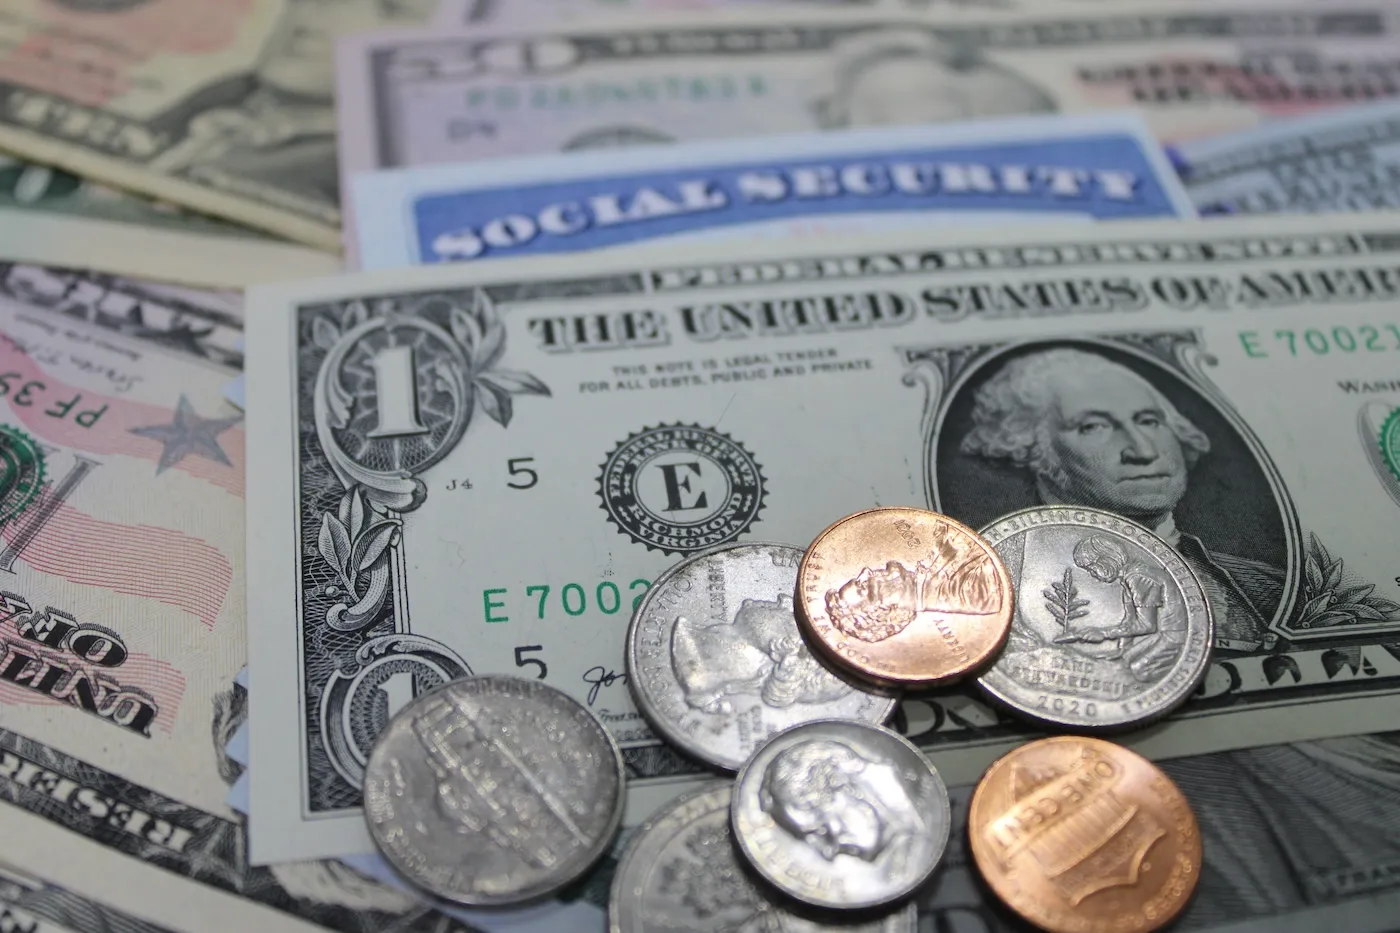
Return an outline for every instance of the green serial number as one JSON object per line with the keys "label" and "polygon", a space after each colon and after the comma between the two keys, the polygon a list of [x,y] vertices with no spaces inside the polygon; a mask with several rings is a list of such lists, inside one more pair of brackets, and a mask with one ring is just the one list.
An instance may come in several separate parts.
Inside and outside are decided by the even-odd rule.
{"label": "green serial number", "polygon": [[583,584],[569,583],[556,587],[546,584],[524,586],[523,597],[517,597],[523,603],[524,609],[511,605],[511,590],[504,588],[491,588],[482,590],[484,621],[488,623],[510,622],[512,613],[524,611],[528,616],[533,609],[533,617],[540,620],[559,611],[570,617],[579,617],[591,609],[606,615],[616,615],[622,610],[625,602],[629,602],[627,610],[629,614],[635,610],[650,584],[648,580],[639,578],[631,581],[625,588],[611,581],[601,581],[590,589]]}
{"label": "green serial number", "polygon": [[1321,356],[1333,353],[1377,353],[1400,352],[1400,327],[1395,324],[1363,325],[1353,327],[1341,325],[1300,330],[1280,329],[1271,332],[1252,330],[1239,332],[1239,337],[1246,356],[1265,359],[1275,354],[1293,357],[1304,356]]}

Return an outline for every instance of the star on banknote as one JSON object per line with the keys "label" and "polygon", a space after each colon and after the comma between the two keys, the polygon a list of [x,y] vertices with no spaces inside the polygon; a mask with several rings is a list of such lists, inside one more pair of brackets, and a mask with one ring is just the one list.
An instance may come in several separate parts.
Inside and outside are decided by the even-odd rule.
{"label": "star on banknote", "polygon": [[241,416],[221,419],[203,418],[196,413],[187,396],[181,394],[173,419],[169,424],[146,426],[130,429],[130,433],[160,441],[164,445],[156,471],[158,475],[190,455],[197,455],[230,466],[231,462],[216,440],[218,435],[242,421]]}

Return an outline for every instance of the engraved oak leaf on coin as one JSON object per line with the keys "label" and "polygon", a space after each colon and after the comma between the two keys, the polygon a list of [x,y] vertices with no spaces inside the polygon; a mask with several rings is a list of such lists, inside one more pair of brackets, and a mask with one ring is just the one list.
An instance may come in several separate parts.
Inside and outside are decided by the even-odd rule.
{"label": "engraved oak leaf on coin", "polygon": [[1079,635],[1073,631],[1073,622],[1088,615],[1089,600],[1079,597],[1078,590],[1074,584],[1072,569],[1066,568],[1062,581],[1052,582],[1048,588],[1042,591],[1046,608],[1062,629],[1062,633],[1054,639],[1056,643],[1079,640]]}
{"label": "engraved oak leaf on coin", "polygon": [[[325,595],[342,601],[331,607],[327,614],[328,623],[339,631],[360,628],[367,619],[354,608],[368,604],[377,607],[389,582],[387,552],[401,528],[401,520],[386,517],[367,507],[358,487],[353,487],[343,495],[335,513],[324,512],[318,538],[318,551],[336,573],[339,582],[326,585]],[[362,589],[360,581],[366,573],[369,579]]]}
{"label": "engraved oak leaf on coin", "polygon": [[1400,622],[1400,604],[1375,594],[1375,585],[1356,580],[1345,569],[1342,558],[1333,558],[1314,532],[1310,537],[1301,596],[1304,602],[1294,627],[1302,629],[1328,628],[1333,626]]}

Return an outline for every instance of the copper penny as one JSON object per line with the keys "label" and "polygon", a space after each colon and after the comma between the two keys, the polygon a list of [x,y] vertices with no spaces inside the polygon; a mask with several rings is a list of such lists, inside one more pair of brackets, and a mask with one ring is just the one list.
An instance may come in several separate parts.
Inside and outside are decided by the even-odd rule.
{"label": "copper penny", "polygon": [[974,530],[944,515],[919,509],[895,507],[868,510],[841,519],[820,534],[807,551],[799,567],[797,590],[798,620],[809,640],[837,663],[869,681],[896,686],[929,685],[949,681],[990,662],[1007,640],[1013,609],[1013,585],[1002,559]]}
{"label": "copper penny", "polygon": [[1198,824],[1187,800],[1170,778],[1146,759],[1118,745],[1098,739],[1067,736],[1044,739],[1021,746],[992,764],[975,789],[970,804],[969,833],[972,856],[994,893],[1021,917],[1053,933],[1134,933],[1159,929],[1177,916],[1189,901],[1200,876],[1202,845]]}

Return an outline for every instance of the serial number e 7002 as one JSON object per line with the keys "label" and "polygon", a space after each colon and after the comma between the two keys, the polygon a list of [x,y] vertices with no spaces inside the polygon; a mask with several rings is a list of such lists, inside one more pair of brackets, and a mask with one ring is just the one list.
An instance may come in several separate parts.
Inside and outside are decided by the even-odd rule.
{"label": "serial number e 7002", "polygon": [[[627,605],[628,614],[634,611],[650,584],[649,580],[637,578],[624,587],[609,580],[600,581],[590,590],[580,583],[567,583],[560,587],[544,584],[527,585],[523,591],[523,611],[527,614],[533,610],[533,618],[541,620],[561,610],[568,617],[579,617],[591,609],[606,615],[616,615]],[[484,621],[488,623],[502,623],[511,621],[512,613],[521,612],[511,601],[512,591],[507,588],[489,588],[482,591]]]}

